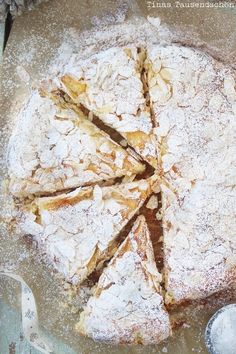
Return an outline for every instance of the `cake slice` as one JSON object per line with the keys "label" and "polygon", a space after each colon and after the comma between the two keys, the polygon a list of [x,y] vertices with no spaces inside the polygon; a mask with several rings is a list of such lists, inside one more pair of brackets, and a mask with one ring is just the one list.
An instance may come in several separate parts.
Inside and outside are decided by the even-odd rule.
{"label": "cake slice", "polygon": [[31,195],[41,195],[111,179],[122,176],[140,173],[144,170],[144,166],[110,138],[106,133],[102,131],[86,118],[80,110],[76,112],[72,109],[59,109],[50,99],[41,97],[38,92],[34,91],[21,113],[15,130],[9,142],[8,155],[10,182],[10,192],[17,197],[25,197]]}
{"label": "cake slice", "polygon": [[195,49],[174,45],[164,47],[158,46],[148,48],[146,66],[151,105],[157,125],[156,131],[161,159],[163,182],[161,187],[162,191],[164,247],[164,267],[166,294],[166,302],[172,304],[206,297],[216,292],[224,290],[232,285],[236,279],[236,221],[235,217],[236,209],[236,165],[235,161],[236,151],[236,110],[235,73],[231,68],[226,66],[207,55]]}
{"label": "cake slice", "polygon": [[119,233],[139,209],[143,204],[147,197],[151,192],[152,187],[155,182],[153,177],[149,179],[100,188],[99,186],[79,188],[72,192],[54,197],[46,197],[36,199],[33,204],[24,210],[20,218],[20,226],[23,231],[34,236],[40,247],[46,254],[49,261],[64,277],[68,281],[74,284],[78,284],[85,280],[94,269],[112,255],[116,249],[117,243],[117,237]]}
{"label": "cake slice", "polygon": [[139,216],[134,224],[132,229],[128,236],[118,249],[115,255],[103,272],[94,291],[93,295],[89,300],[84,311],[81,314],[80,321],[77,326],[78,331],[82,334],[91,337],[95,340],[108,342],[114,344],[156,344],[168,337],[171,333],[170,323],[168,314],[164,306],[161,287],[160,288],[161,276],[156,267],[153,250],[148,228],[144,216]]}
{"label": "cake slice", "polygon": [[157,167],[156,144],[155,137],[153,133],[153,126],[149,108],[146,103],[145,94],[145,89],[142,82],[142,66],[145,54],[143,50],[139,50],[135,47],[123,48],[116,47],[92,56],[86,60],[79,60],[76,55],[72,57],[68,65],[66,66],[64,74],[61,78],[62,87],[66,92],[77,104],[81,104],[89,110],[108,126],[119,132],[136,151],[139,154],[154,167]]}

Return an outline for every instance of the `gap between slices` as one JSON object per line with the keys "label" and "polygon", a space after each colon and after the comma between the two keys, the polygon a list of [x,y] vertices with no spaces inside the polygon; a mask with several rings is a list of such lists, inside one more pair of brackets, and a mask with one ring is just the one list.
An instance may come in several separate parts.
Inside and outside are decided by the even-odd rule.
{"label": "gap between slices", "polygon": [[80,188],[70,193],[53,197],[37,198],[33,203],[23,207],[20,223],[21,229],[34,237],[46,254],[48,259],[59,272],[63,274],[66,280],[75,284],[79,284],[85,280],[94,270],[99,265],[112,256],[116,248],[117,244],[116,240],[120,232],[128,222],[140,208],[151,193],[156,181],[155,176],[148,179],[101,188],[97,185],[93,187],[88,187]]}
{"label": "gap between slices", "polygon": [[76,56],[72,56],[71,61],[65,69],[65,73],[61,78],[62,91],[63,89],[76,104],[83,106],[99,118],[104,123],[119,132],[143,159],[149,163],[153,168],[158,168],[156,144],[156,138],[153,129],[153,122],[147,97],[146,87],[143,81],[143,74],[145,55],[145,50],[132,47],[127,48],[112,48],[104,52],[100,53],[85,61],[78,61]]}
{"label": "gap between slices", "polygon": [[165,308],[160,284],[161,280],[161,276],[156,267],[152,245],[147,224],[143,216],[139,216],[136,220],[129,234],[120,246],[112,259],[101,275],[93,293],[80,317],[77,329],[81,334],[91,337],[95,340],[108,342],[114,344],[155,344],[167,338],[171,333],[171,327],[168,313]]}
{"label": "gap between slices", "polygon": [[41,97],[35,90],[32,94],[20,115],[20,119],[9,143],[8,154],[10,182],[10,192],[17,197],[26,197],[30,195],[43,195],[94,183],[128,175],[142,173],[145,166],[114,141],[104,132],[86,118],[82,111],[73,107],[59,107],[54,104],[46,97]]}

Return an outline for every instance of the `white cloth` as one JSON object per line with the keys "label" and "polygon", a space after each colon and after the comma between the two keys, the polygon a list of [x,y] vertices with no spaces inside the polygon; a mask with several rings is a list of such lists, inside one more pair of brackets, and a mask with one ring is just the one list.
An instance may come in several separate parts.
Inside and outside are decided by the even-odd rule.
{"label": "white cloth", "polygon": [[39,327],[38,319],[37,310],[35,299],[32,291],[23,279],[18,275],[5,270],[0,269],[0,274],[11,278],[17,281],[21,284],[21,301],[22,323],[23,331],[24,335],[27,340],[31,345],[42,353],[47,354],[53,354],[53,352],[45,342],[40,334]]}

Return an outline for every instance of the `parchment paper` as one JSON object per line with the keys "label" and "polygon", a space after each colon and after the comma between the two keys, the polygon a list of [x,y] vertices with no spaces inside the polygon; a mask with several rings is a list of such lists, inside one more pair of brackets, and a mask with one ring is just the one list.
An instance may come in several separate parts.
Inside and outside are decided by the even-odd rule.
{"label": "parchment paper", "polygon": [[[222,305],[236,300],[233,294],[223,294],[220,299],[213,298],[201,304],[188,306],[172,313],[172,318],[179,322],[172,338],[158,346],[140,347],[116,347],[95,343],[89,339],[82,338],[74,331],[74,326],[78,319],[78,309],[81,303],[78,295],[71,299],[60,278],[41,261],[35,246],[30,243],[29,239],[16,233],[12,222],[7,224],[11,211],[11,202],[6,192],[6,168],[5,157],[7,140],[14,124],[15,118],[31,87],[35,85],[52,71],[52,62],[66,36],[70,45],[68,51],[80,51],[81,55],[107,47],[106,40],[109,36],[109,44],[123,44],[139,40],[143,42],[150,40],[163,41],[175,41],[190,45],[198,46],[236,67],[236,11],[231,9],[203,8],[176,8],[173,1],[169,1],[173,6],[169,8],[150,6],[150,2],[143,0],[138,1],[86,0],[53,0],[16,19],[13,26],[0,71],[0,116],[1,138],[0,144],[1,160],[1,178],[3,186],[1,194],[0,265],[22,276],[34,292],[38,306],[40,325],[44,328],[44,332],[53,334],[71,346],[79,354],[107,353],[112,354],[137,353],[148,354],[165,352],[172,354],[207,353],[203,339],[205,326],[212,313]],[[19,309],[20,299],[20,288],[10,280],[0,278],[0,299]],[[161,262],[161,253],[158,241],[161,229],[149,211],[148,215],[158,266]],[[147,16],[159,17],[163,26],[160,28],[153,26],[151,33],[150,26],[146,28]],[[124,28],[127,24],[140,33],[138,39]],[[104,37],[99,41],[95,34],[104,27]],[[110,31],[110,35],[106,36],[110,27],[118,26],[117,32]],[[86,31],[82,43],[80,33]],[[55,71],[60,59],[53,68]],[[77,41],[77,34],[81,41]]]}

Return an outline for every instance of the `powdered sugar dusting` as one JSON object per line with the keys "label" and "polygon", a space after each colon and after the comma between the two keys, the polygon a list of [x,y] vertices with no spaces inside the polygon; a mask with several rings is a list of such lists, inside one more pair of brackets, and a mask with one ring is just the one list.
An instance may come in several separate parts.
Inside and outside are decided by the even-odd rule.
{"label": "powdered sugar dusting", "polygon": [[79,60],[84,59],[88,59],[90,56],[113,47],[122,47],[132,45],[139,47],[147,45],[148,43],[152,44],[163,42],[170,43],[171,35],[168,29],[162,24],[159,29],[155,28],[144,18],[133,18],[123,23],[117,23],[113,26],[101,23],[99,28],[93,29],[79,33],[75,28],[69,28],[63,33],[61,46],[60,45],[56,54],[50,64],[49,75],[52,76],[58,75],[58,72],[63,72],[65,67],[70,59],[71,55],[76,55]]}

